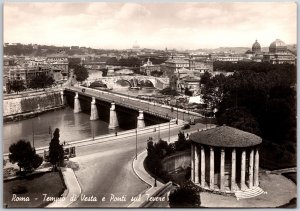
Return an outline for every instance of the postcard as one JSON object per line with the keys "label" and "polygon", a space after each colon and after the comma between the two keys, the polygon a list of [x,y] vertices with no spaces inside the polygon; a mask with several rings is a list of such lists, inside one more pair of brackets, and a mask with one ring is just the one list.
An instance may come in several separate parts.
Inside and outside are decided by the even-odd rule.
{"label": "postcard", "polygon": [[142,2],[87,2],[83,3],[41,2],[5,2],[3,6],[3,139],[3,208],[295,208],[297,204],[297,182],[296,93],[297,49],[297,4],[293,2]]}

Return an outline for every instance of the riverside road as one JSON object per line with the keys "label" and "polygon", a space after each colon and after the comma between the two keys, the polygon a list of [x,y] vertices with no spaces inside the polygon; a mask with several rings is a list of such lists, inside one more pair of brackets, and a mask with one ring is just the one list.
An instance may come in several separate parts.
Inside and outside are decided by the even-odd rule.
{"label": "riverside road", "polygon": [[[132,160],[134,159],[136,152],[136,138],[135,136],[119,140],[80,147],[77,150],[77,157],[70,160],[79,163],[79,170],[75,171],[75,173],[82,190],[82,196],[97,198],[97,201],[84,201],[80,198],[75,202],[70,205],[70,207],[127,207],[131,202],[131,197],[136,196],[147,189],[148,185],[139,179],[133,171],[132,166]],[[145,149],[147,144],[147,140],[151,135],[156,141],[158,138],[158,133],[149,134],[138,136],[138,143],[137,152],[139,153]],[[160,137],[164,140],[168,141],[169,131],[165,130],[160,132]],[[180,129],[180,127],[171,129],[170,134],[172,136],[176,136]],[[205,128],[205,125],[197,124],[196,128]],[[102,201],[104,196],[106,201]]]}

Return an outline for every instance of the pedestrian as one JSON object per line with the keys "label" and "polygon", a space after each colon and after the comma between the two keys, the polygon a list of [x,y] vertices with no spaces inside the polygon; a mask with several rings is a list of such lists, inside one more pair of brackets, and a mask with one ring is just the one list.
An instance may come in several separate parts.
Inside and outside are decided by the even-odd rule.
{"label": "pedestrian", "polygon": [[117,131],[115,131],[115,135],[117,136]]}

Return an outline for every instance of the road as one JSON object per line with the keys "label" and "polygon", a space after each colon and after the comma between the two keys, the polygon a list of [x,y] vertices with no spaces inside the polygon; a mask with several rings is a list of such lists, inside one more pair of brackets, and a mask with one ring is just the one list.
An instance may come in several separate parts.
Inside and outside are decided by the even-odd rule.
{"label": "road", "polygon": [[[81,195],[97,197],[97,201],[92,202],[88,201],[81,201],[81,197],[77,201],[70,205],[70,207],[127,207],[131,202],[131,197],[135,196],[148,188],[148,185],[139,179],[134,173],[132,167],[132,159],[134,158],[136,151],[136,137],[131,137],[126,139],[115,141],[107,142],[81,147],[77,149],[77,157],[71,160],[79,164],[79,170],[75,172],[77,178],[82,189],[82,193]],[[142,135],[138,137],[138,154],[145,149],[149,135]],[[160,135],[164,140],[168,140],[169,131],[160,131]],[[177,135],[180,128],[175,128],[170,131],[171,136]],[[155,141],[158,137],[158,133],[152,134]],[[116,198],[112,199],[112,194],[117,197],[119,197],[119,201],[115,201]],[[203,128],[206,126],[199,123],[198,128]],[[105,201],[101,200],[105,197]],[[126,195],[126,200],[124,201],[125,197]]]}

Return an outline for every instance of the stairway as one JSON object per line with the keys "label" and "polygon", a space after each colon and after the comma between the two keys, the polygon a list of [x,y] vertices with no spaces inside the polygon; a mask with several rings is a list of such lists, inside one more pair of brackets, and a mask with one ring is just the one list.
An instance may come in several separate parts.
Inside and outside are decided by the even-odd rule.
{"label": "stairway", "polygon": [[265,192],[259,187],[253,187],[255,188],[244,190],[246,191],[235,191],[235,195],[237,199],[237,200],[249,198],[255,197],[262,194],[267,194],[267,192]]}

